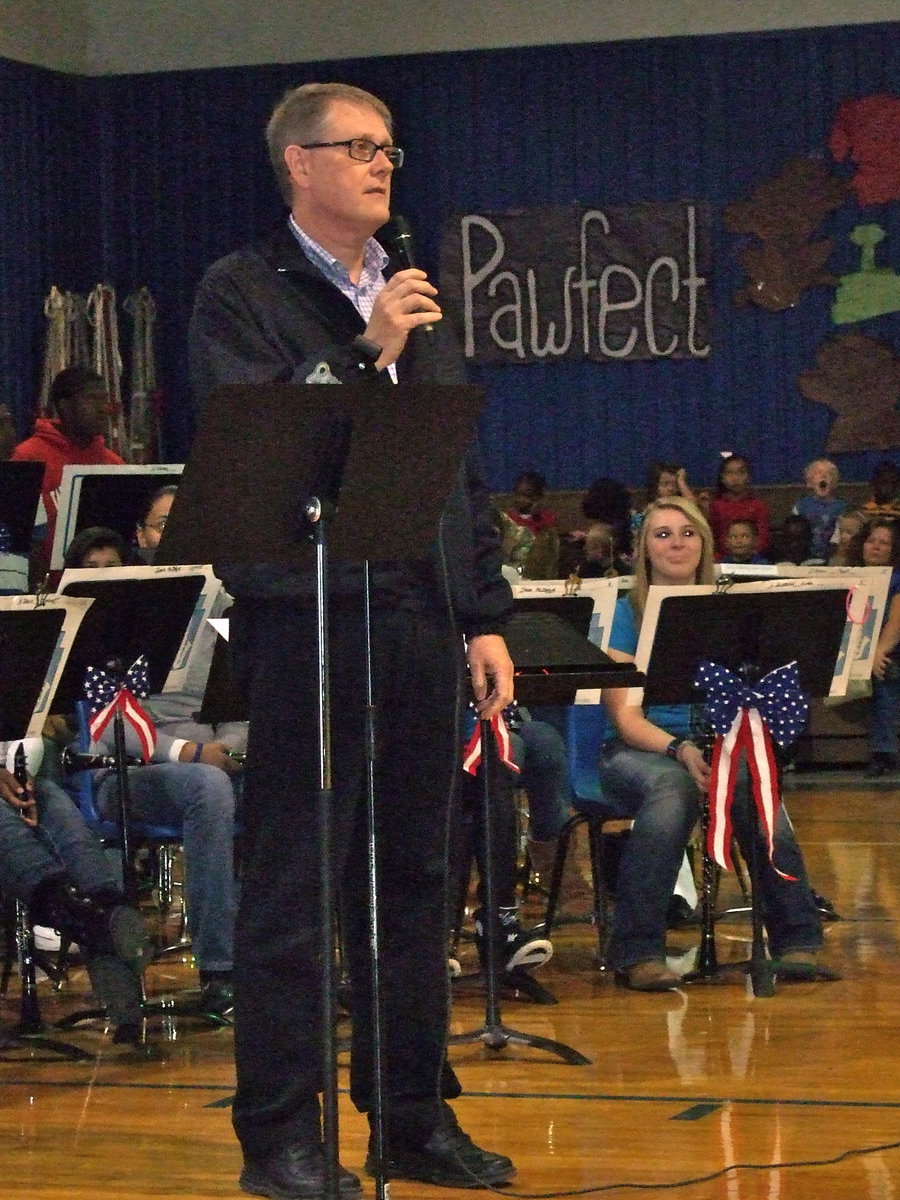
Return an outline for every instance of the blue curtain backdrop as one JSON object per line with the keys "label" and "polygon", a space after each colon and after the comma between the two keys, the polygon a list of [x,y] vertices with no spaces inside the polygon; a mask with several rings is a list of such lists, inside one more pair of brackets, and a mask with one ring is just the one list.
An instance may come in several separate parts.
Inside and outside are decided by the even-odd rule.
{"label": "blue curtain backdrop", "polygon": [[[681,458],[696,483],[711,481],[721,448],[749,454],[759,483],[798,480],[807,460],[823,451],[832,417],[828,409],[803,400],[794,381],[829,332],[831,291],[818,288],[787,314],[733,308],[731,297],[744,278],[735,254],[742,241],[724,232],[721,211],[798,153],[828,157],[825,142],[840,101],[881,90],[896,91],[900,80],[900,24],[772,34],[674,39],[79,79],[0,61],[0,292],[0,385],[24,426],[33,405],[43,332],[40,302],[51,284],[82,291],[101,279],[113,282],[120,297],[145,284],[158,300],[159,374],[167,393],[166,454],[180,459],[189,444],[191,420],[186,381],[185,335],[194,286],[208,263],[266,229],[281,213],[261,134],[272,105],[286,88],[308,80],[338,77],[382,95],[395,112],[397,140],[408,150],[407,164],[395,178],[395,203],[416,229],[423,266],[435,271],[440,228],[452,213],[577,202],[608,207],[649,200],[707,200],[713,205],[713,354],[705,361],[536,364],[472,369],[489,397],[481,428],[490,483],[502,490],[525,465],[542,470],[552,487],[582,487],[601,473],[639,484],[652,457]],[[900,269],[900,204],[861,211],[850,201],[821,228],[837,240],[831,264],[838,273],[859,267],[859,251],[846,237],[859,220],[876,220],[889,231],[878,256]],[[878,454],[839,458],[844,477],[866,479]],[[861,327],[900,346],[900,316],[894,314]]]}

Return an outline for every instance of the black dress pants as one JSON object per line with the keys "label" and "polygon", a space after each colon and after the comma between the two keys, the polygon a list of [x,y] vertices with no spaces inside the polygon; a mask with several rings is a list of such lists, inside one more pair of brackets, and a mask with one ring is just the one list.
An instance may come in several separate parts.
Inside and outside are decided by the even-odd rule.
{"label": "black dress pants", "polygon": [[[292,600],[239,600],[232,612],[231,647],[238,679],[249,699],[250,727],[243,808],[242,892],[235,937],[235,1044],[237,1083],[232,1122],[246,1154],[263,1154],[289,1144],[309,1144],[319,1138],[317,1097],[322,1088],[319,886],[316,807],[319,767],[316,730],[317,699],[315,613]],[[373,656],[377,718],[376,808],[388,1130],[395,1119],[423,1129],[440,1118],[442,1096],[457,1095],[460,1087],[445,1061],[449,998],[446,959],[448,845],[453,827],[453,785],[459,759],[458,712],[463,660],[461,638],[445,616],[425,610],[373,609]],[[372,1095],[371,1027],[365,817],[364,646],[360,599],[343,598],[333,604],[330,616],[334,807],[334,879],[341,896],[345,948],[354,994],[351,1095],[359,1110],[368,1111]]]}

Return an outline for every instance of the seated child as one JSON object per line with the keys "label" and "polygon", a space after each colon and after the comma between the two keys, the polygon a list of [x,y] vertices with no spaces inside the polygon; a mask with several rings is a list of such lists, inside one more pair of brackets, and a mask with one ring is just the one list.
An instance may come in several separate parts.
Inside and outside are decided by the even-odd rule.
{"label": "seated child", "polygon": [[525,471],[516,480],[514,486],[515,499],[511,508],[502,514],[502,530],[504,562],[515,567],[523,577],[533,579],[554,578],[558,575],[559,543],[555,514],[543,504],[546,486],[543,476],[533,471]]}
{"label": "seated child", "polygon": [[723,563],[746,564],[765,564],[768,560],[758,552],[759,535],[755,522],[748,518],[739,518],[730,523],[726,532],[726,554],[719,560]]}
{"label": "seated child", "polygon": [[861,511],[867,522],[877,518],[900,519],[900,467],[893,461],[886,459],[876,464],[870,480],[873,496],[861,506]]}
{"label": "seated child", "polygon": [[790,514],[784,521],[775,546],[774,561],[788,563],[798,566],[823,565],[825,560],[812,554],[812,528],[808,519],[799,514]]}
{"label": "seated child", "polygon": [[709,504],[709,520],[715,539],[715,548],[718,555],[727,554],[725,536],[728,528],[733,521],[743,518],[753,520],[758,532],[758,550],[764,554],[768,553],[771,540],[769,529],[770,519],[768,505],[750,490],[750,464],[745,455],[729,454],[721,460],[716,482],[715,493]]}
{"label": "seated child", "polygon": [[843,566],[854,565],[854,546],[864,527],[865,521],[861,513],[848,511],[844,513],[838,518],[835,532],[836,540],[832,545],[832,553],[829,559],[829,565]]}
{"label": "seated child", "polygon": [[585,532],[582,557],[578,567],[578,573],[581,578],[605,578],[628,574],[630,570],[629,564],[617,556],[613,528],[606,522],[593,522]]}
{"label": "seated child", "polygon": [[823,458],[811,461],[804,472],[808,494],[800,498],[792,509],[792,513],[806,517],[812,528],[812,556],[827,560],[837,520],[848,507],[847,501],[835,496],[834,492],[840,477],[837,466],[829,460]]}
{"label": "seated child", "polygon": [[101,526],[91,526],[79,532],[72,541],[66,551],[64,562],[65,568],[101,568],[125,566],[129,559],[128,551],[123,537],[116,531],[110,528]]}

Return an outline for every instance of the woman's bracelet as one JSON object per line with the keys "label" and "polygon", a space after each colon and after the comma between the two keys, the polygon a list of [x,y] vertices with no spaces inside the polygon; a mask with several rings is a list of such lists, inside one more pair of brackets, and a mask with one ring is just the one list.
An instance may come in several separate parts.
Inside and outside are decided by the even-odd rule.
{"label": "woman's bracelet", "polygon": [[681,763],[680,755],[680,751],[683,746],[687,744],[693,744],[688,737],[675,737],[669,743],[664,752],[666,756],[677,762]]}
{"label": "woman's bracelet", "polygon": [[200,762],[205,743],[201,742],[197,742],[196,748],[190,761],[196,763]]}

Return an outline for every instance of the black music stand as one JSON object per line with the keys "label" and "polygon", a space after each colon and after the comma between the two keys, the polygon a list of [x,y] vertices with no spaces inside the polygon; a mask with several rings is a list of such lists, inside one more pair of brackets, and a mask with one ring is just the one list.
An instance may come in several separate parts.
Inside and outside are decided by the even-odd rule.
{"label": "black music stand", "polygon": [[150,497],[160,488],[169,485],[179,485],[181,464],[136,465],[132,464],[108,464],[96,466],[67,465],[63,470],[59,496],[59,506],[50,561],[51,570],[62,570],[66,550],[77,533],[86,528],[96,526],[111,528],[120,534],[127,544],[132,544],[137,523],[143,515]]}
{"label": "black music stand", "polygon": [[[483,394],[476,388],[401,384],[390,388],[272,384],[253,387],[225,386],[207,398],[179,491],[154,562],[212,562],[228,581],[240,577],[240,569],[266,563],[275,574],[304,576],[317,610],[319,678],[318,736],[319,742],[318,818],[322,916],[323,1134],[327,1165],[326,1192],[337,1198],[338,1144],[335,1022],[337,986],[333,948],[334,892],[331,876],[332,798],[328,616],[328,574],[330,557],[361,568],[366,636],[369,643],[369,564],[427,559],[437,539],[442,514],[472,437]],[[367,793],[369,906],[371,925],[375,1084],[372,1113],[376,1150],[376,1194],[384,1195],[383,1077],[377,907],[377,872],[374,815],[374,719],[370,660],[366,684]]]}
{"label": "black music stand", "polygon": [[[704,659],[725,667],[750,684],[785,663],[797,660],[802,690],[812,697],[829,694],[846,621],[846,587],[836,583],[835,587],[754,591],[752,583],[711,593],[664,597],[660,605],[646,677],[644,704],[699,704],[701,695],[694,682],[699,665]],[[703,863],[701,941],[694,970],[684,977],[686,982],[714,980],[739,966],[749,970],[755,996],[774,995],[772,969],[765,953],[762,915],[758,895],[757,837],[754,830],[748,867],[751,883],[752,947],[749,964],[718,964],[714,938],[713,883],[715,868],[707,850],[709,811],[708,800],[700,806],[704,856]]]}
{"label": "black music stand", "polygon": [[[46,606],[0,611],[0,743],[24,739],[50,670],[65,617],[65,609]],[[19,1022],[10,1033],[0,1036],[0,1053],[9,1047],[20,1046],[43,1053],[30,1055],[33,1061],[53,1061],[57,1058],[73,1061],[90,1061],[94,1057],[77,1047],[46,1035],[46,1026],[41,1018],[36,983],[36,957],[32,930],[23,904],[16,902],[16,939],[19,961],[21,998]]]}
{"label": "black music stand", "polygon": [[90,572],[92,578],[62,579],[60,593],[68,596],[92,598],[93,602],[81,623],[53,700],[52,712],[70,714],[83,695],[86,668],[117,660],[127,668],[142,654],[147,659],[150,694],[162,692],[197,607],[197,602],[206,583],[206,576],[201,572],[186,574],[167,574],[148,567],[133,567],[128,576],[114,577],[110,571],[100,570]]}
{"label": "black music stand", "polygon": [[[523,704],[573,704],[578,688],[640,686],[644,678],[631,663],[617,663],[584,636],[558,611],[547,611],[538,600],[532,613],[522,606],[530,602],[522,601],[506,629],[507,643],[516,666],[516,696]],[[491,867],[493,838],[492,777],[498,765],[490,723],[481,722],[482,764],[482,832],[485,870],[482,882],[484,910],[487,914],[486,962],[485,975],[486,1001],[485,1023],[479,1028],[450,1037],[451,1044],[479,1041],[492,1051],[503,1050],[509,1043],[545,1050],[571,1065],[587,1065],[591,1060],[563,1043],[512,1029],[502,1023],[498,994],[498,954],[496,942],[496,904]],[[576,597],[562,603],[585,604],[593,608],[591,599]],[[523,979],[512,981],[525,988]]]}
{"label": "black music stand", "polygon": [[8,549],[10,553],[27,557],[32,547],[32,538],[44,472],[44,464],[40,462],[22,461],[0,461],[0,524],[6,528],[10,541]]}

